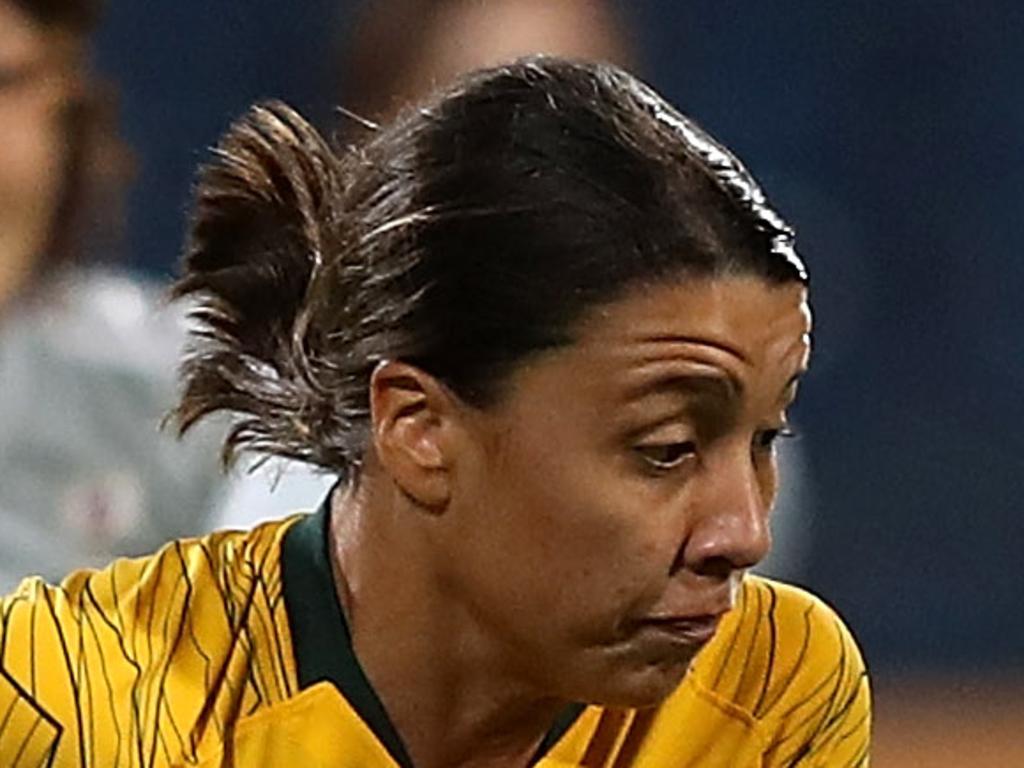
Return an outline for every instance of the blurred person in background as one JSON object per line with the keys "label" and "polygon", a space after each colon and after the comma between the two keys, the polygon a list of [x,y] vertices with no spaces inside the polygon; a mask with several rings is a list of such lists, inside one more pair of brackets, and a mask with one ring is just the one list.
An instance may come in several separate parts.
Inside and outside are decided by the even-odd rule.
{"label": "blurred person in background", "polygon": [[184,329],[180,313],[162,309],[156,290],[109,266],[110,250],[97,235],[112,234],[117,218],[117,199],[127,176],[128,154],[115,132],[113,97],[89,70],[88,41],[101,13],[97,0],[0,0],[0,531],[0,589],[7,589],[26,573],[53,576],[121,554],[136,554],[201,527],[218,487],[218,476],[209,466],[212,447],[200,440],[186,446],[159,432],[160,419],[174,399],[173,373]]}
{"label": "blurred person in background", "polygon": [[375,0],[368,3],[340,49],[339,71],[345,107],[374,122],[386,122],[408,103],[414,102],[434,88],[474,69],[507,62],[531,53],[557,54],[564,57],[600,60],[635,68],[636,62],[631,27],[613,3],[603,0],[475,0]]}
{"label": "blurred person in background", "polygon": [[[602,0],[377,0],[367,3],[344,40],[339,43],[338,69],[341,104],[352,118],[347,127],[350,133],[373,129],[362,122],[386,123],[403,107],[466,72],[511,61],[521,56],[539,53],[610,62],[636,71],[639,58],[632,24],[614,3]],[[304,465],[273,460],[250,478],[234,484],[214,527],[247,527],[280,514],[282,508],[307,509],[317,504],[336,479]],[[807,543],[808,483],[799,445],[789,440],[780,450],[786,476],[774,514],[775,548],[760,567],[761,572],[799,581]]]}

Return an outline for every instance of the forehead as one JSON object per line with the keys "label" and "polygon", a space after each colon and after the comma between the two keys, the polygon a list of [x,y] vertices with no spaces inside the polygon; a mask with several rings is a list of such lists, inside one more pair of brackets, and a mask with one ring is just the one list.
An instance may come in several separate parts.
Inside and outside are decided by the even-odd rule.
{"label": "forehead", "polygon": [[805,287],[797,283],[775,284],[756,277],[731,276],[710,278],[687,278],[672,282],[638,286],[618,300],[594,309],[581,320],[576,337],[578,351],[627,363],[639,359],[652,362],[662,359],[683,358],[724,368],[727,373],[742,378],[760,369],[785,367],[799,370],[806,366],[810,347],[811,316]]}

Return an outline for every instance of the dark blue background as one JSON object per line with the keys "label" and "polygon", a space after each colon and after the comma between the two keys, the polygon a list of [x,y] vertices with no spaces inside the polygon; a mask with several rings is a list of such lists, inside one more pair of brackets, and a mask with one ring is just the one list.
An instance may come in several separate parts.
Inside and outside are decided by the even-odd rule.
{"label": "dark blue background", "polygon": [[[1024,667],[1024,514],[1024,347],[1020,340],[1024,270],[1019,231],[1024,218],[1024,7],[1016,2],[766,2],[642,0],[627,6],[638,25],[642,65],[650,81],[744,157],[797,228],[812,275],[817,322],[816,359],[797,411],[817,490],[812,529],[815,546],[805,579],[847,616],[875,667],[923,672],[931,668]],[[175,0],[114,0],[98,47],[99,67],[121,83],[125,135],[140,155],[140,173],[131,197],[128,251],[135,265],[157,274],[169,274],[176,260],[193,169],[230,120],[255,99],[277,95],[323,120],[332,102],[328,57],[352,9],[327,0]]]}

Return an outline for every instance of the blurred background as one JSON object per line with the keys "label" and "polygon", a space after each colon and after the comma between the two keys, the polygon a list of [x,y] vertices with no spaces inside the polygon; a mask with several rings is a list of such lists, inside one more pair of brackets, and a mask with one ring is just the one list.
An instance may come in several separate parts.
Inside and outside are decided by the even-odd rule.
{"label": "blurred background", "polygon": [[[793,419],[801,436],[784,459],[791,476],[779,520],[781,560],[771,570],[811,587],[839,609],[856,632],[872,670],[877,702],[876,766],[1024,766],[1024,343],[1024,258],[1020,251],[1024,205],[1024,5],[1009,0],[816,2],[524,0],[414,1],[274,0],[111,0],[88,20],[56,24],[62,40],[77,34],[85,40],[77,67],[88,70],[121,149],[107,149],[101,172],[121,192],[81,238],[91,287],[84,310],[51,289],[0,307],[0,536],[51,548],[70,544],[37,538],[16,513],[11,478],[26,459],[24,424],[15,429],[14,386],[29,405],[40,402],[38,380],[73,382],[52,396],[65,407],[82,399],[75,366],[48,370],[67,351],[40,353],[35,333],[84,314],[101,329],[116,325],[137,348],[138,365],[95,381],[87,407],[121,413],[127,396],[150,416],[166,404],[180,324],[154,297],[176,266],[194,169],[229,122],[257,98],[281,97],[341,136],[358,127],[333,113],[338,103],[367,117],[384,118],[406,99],[466,68],[533,50],[605,57],[629,65],[741,156],[796,228],[812,277],[817,349]],[[266,487],[207,477],[213,446],[201,436],[183,456],[161,444],[131,448],[147,493],[208,515],[201,520],[138,524],[148,513],[136,487],[117,474],[64,492],[55,507],[79,538],[60,564],[87,552],[91,558],[226,520],[234,521]],[[22,98],[8,20],[0,12],[0,133],[15,137],[12,100]],[[13,3],[42,27],[57,0]],[[293,498],[313,504],[321,480],[298,481]],[[0,164],[0,212],[15,199]],[[51,459],[61,434],[33,450]]]}

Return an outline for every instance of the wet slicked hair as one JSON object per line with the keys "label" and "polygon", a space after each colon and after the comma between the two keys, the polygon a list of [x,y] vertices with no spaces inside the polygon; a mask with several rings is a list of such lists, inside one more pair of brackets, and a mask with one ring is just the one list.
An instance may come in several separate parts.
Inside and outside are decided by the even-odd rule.
{"label": "wet slicked hair", "polygon": [[529,355],[572,342],[574,326],[584,313],[638,285],[698,276],[753,275],[773,283],[806,282],[806,272],[793,247],[793,232],[769,206],[756,182],[732,154],[635,78],[614,66],[547,58],[535,58],[472,74],[352,147],[336,151],[294,111],[276,102],[255,107],[228,131],[199,179],[190,238],[176,294],[197,300],[195,348],[183,367],[184,391],[176,415],[181,431],[216,410],[238,415],[224,447],[226,461],[243,449],[308,461],[349,479],[360,465],[369,434],[368,380],[379,361],[402,359],[437,377],[469,403],[485,408],[500,398],[509,374]]}

